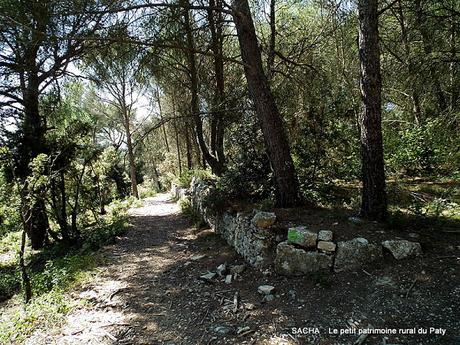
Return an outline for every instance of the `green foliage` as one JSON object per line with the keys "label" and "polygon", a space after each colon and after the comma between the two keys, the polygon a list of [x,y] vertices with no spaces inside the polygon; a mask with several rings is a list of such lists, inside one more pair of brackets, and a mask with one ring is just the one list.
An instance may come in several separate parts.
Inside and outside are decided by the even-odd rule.
{"label": "green foliage", "polygon": [[426,121],[423,125],[412,126],[397,130],[391,127],[386,128],[386,131],[387,163],[389,170],[395,172],[408,176],[425,176],[434,174],[439,175],[452,172],[452,169],[460,164],[460,155],[456,153],[460,144],[460,140],[455,133],[455,130],[441,119],[431,119]]}
{"label": "green foliage", "polygon": [[0,302],[7,299],[11,298],[19,289],[21,285],[21,278],[20,271],[18,266],[14,264],[15,265],[0,265]]}
{"label": "green foliage", "polygon": [[214,196],[216,200],[221,199],[259,201],[265,199],[272,198],[274,194],[273,179],[269,161],[264,148],[262,134],[257,121],[252,115],[243,115],[239,122],[234,124],[231,130],[231,138],[229,144],[229,150],[228,154],[229,158],[227,169],[218,181],[216,193],[223,194]]}
{"label": "green foliage", "polygon": [[224,187],[218,182],[214,188],[209,189],[207,193],[202,197],[202,201],[203,207],[210,210],[214,213],[219,213],[223,211],[229,204],[229,198],[228,189],[226,190],[229,186]]}
{"label": "green foliage", "polygon": [[205,223],[202,216],[201,215],[197,210],[193,208],[191,201],[187,198],[182,198],[179,202],[182,212],[189,220],[194,226],[199,227],[200,227],[206,224]]}
{"label": "green foliage", "polygon": [[[108,207],[109,213],[100,219],[97,225],[83,231],[84,244],[80,247],[70,247],[57,243],[41,252],[33,254],[28,265],[28,269],[32,282],[33,298],[27,305],[23,306],[19,303],[17,309],[9,307],[1,310],[0,325],[0,343],[16,343],[24,339],[39,327],[45,328],[50,325],[62,322],[64,315],[77,306],[77,302],[69,296],[68,292],[77,284],[82,284],[90,278],[98,267],[105,264],[103,257],[94,251],[106,244],[113,242],[115,237],[123,233],[128,226],[125,212],[135,201],[130,198],[122,202],[116,202]],[[0,240],[0,257],[4,258],[6,254],[11,254],[12,258],[7,261],[2,260],[0,267],[0,300],[11,297],[16,292],[15,299],[20,299],[20,294],[17,293],[20,287],[20,273],[16,263],[17,259],[16,251],[20,242],[20,232],[11,233]]]}
{"label": "green foliage", "polygon": [[194,169],[192,170],[187,170],[185,171],[178,177],[177,182],[178,186],[182,188],[189,188],[191,184],[193,178],[197,178],[203,180],[209,180],[213,178],[212,174],[209,171],[200,169]]}
{"label": "green foliage", "polygon": [[436,153],[433,147],[433,140],[432,126],[417,126],[407,129],[402,133],[398,133],[394,149],[391,151],[390,166],[398,170],[403,169],[405,173],[410,176],[415,176],[421,174],[428,174],[432,173],[436,161]]}
{"label": "green foliage", "polygon": [[138,185],[138,189],[140,198],[152,197],[154,196],[160,191],[158,187],[158,183],[156,183],[153,179],[147,178],[145,179],[144,179],[143,183]]}
{"label": "green foliage", "polygon": [[83,248],[89,248],[95,250],[106,244],[115,242],[115,237],[121,235],[126,231],[127,223],[128,222],[124,219],[121,218],[109,224],[104,223],[97,226],[95,228],[85,229],[84,234],[85,240]]}
{"label": "green foliage", "polygon": [[62,257],[55,258],[49,257],[44,253],[41,258],[46,260],[41,270],[32,272],[33,289],[34,297],[27,305],[3,310],[0,320],[0,343],[17,343],[23,340],[35,330],[39,327],[45,329],[50,325],[54,326],[63,321],[64,315],[77,306],[77,302],[68,295],[68,291],[77,284],[83,283],[91,276],[96,268],[103,263],[102,259],[93,253],[73,250]]}
{"label": "green foliage", "polygon": [[12,231],[0,238],[0,301],[11,297],[19,288],[21,283],[21,279],[18,265],[17,264],[21,235],[22,231],[18,231],[14,232]]}
{"label": "green foliage", "polygon": [[19,199],[17,194],[12,184],[6,182],[5,178],[3,173],[0,173],[0,239],[6,234],[19,230],[21,223],[19,215],[17,211],[17,205],[19,205]]}

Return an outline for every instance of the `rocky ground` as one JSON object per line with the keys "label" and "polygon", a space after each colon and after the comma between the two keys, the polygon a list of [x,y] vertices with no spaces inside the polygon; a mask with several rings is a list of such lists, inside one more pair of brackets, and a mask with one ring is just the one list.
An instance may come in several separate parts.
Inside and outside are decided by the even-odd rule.
{"label": "rocky ground", "polygon": [[316,274],[300,277],[288,278],[274,274],[272,269],[258,270],[247,267],[228,245],[210,230],[193,228],[181,214],[179,208],[164,194],[145,201],[144,207],[131,210],[133,228],[114,245],[104,248],[108,263],[103,272],[94,282],[76,293],[82,299],[88,300],[86,306],[71,312],[63,328],[35,334],[28,340],[29,344],[57,343],[62,344],[316,344],[326,345],[339,344],[460,344],[460,250],[457,235],[452,235],[443,242],[437,242],[436,250],[428,247],[423,256],[414,259],[397,261],[389,257],[384,260],[354,271]]}

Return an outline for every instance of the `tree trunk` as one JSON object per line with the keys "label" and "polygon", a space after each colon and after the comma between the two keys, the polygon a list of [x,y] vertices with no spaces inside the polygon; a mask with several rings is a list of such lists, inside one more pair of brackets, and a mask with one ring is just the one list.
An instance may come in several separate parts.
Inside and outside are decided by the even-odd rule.
{"label": "tree trunk", "polygon": [[198,77],[196,65],[196,59],[195,48],[188,7],[190,6],[188,0],[181,0],[184,10],[183,17],[184,15],[184,27],[186,32],[187,46],[188,47],[187,52],[188,67],[190,75],[191,95],[191,111],[195,124],[196,138],[204,161],[208,163],[215,174],[220,175],[223,169],[223,165],[210,153],[204,138],[203,127],[203,123],[200,114],[198,91]]}
{"label": "tree trunk", "polygon": [[20,215],[23,227],[23,231],[22,232],[20,249],[19,254],[19,265],[21,272],[22,282],[22,286],[24,290],[24,300],[26,304],[31,300],[32,294],[31,283],[29,275],[28,275],[24,257],[25,256],[26,240],[26,230],[28,226],[30,219],[27,219],[22,210],[24,202],[21,199],[21,204]]}
{"label": "tree trunk", "polygon": [[[211,36],[212,42],[211,47],[214,57],[214,69],[216,85],[213,102],[211,134],[211,152],[215,155],[222,166],[222,173],[225,169],[224,138],[225,127],[224,114],[223,110],[225,99],[224,69],[223,56],[223,49],[222,20],[222,13],[218,11],[214,12],[210,9],[208,11],[208,19],[210,26]],[[216,7],[216,0],[209,0],[210,7]],[[217,0],[217,7],[221,8],[222,4],[221,0]]]}
{"label": "tree trunk", "polygon": [[360,84],[364,108],[359,120],[360,126],[362,157],[362,180],[363,184],[361,210],[360,216],[367,219],[380,221],[385,219],[387,212],[387,201],[385,189],[385,179],[381,122],[381,84],[378,24],[378,0],[359,0],[358,4],[359,24],[359,50],[361,77]]}
{"label": "tree trunk", "polygon": [[176,150],[177,154],[178,164],[179,176],[183,175],[182,174],[182,163],[180,145],[179,136],[178,132],[176,115],[174,99],[172,104],[173,108],[173,118],[174,116],[173,122],[173,126],[175,137]]}
{"label": "tree trunk", "polygon": [[81,187],[83,183],[83,179],[86,168],[87,162],[85,161],[84,163],[78,179],[74,197],[74,204],[72,210],[71,220],[72,240],[74,242],[78,241],[80,238],[80,234],[78,230],[77,223],[77,218],[79,210],[79,199]]}
{"label": "tree trunk", "polygon": [[[449,103],[449,108],[450,112],[456,111],[459,96],[458,69],[458,63],[455,62],[457,54],[456,42],[457,40],[457,29],[458,23],[452,14],[450,21],[450,55],[451,61],[449,65],[450,75],[450,91],[451,93]],[[455,9],[455,3],[453,0],[451,4],[452,8],[452,13]]]}
{"label": "tree trunk", "polygon": [[125,106],[123,110],[124,124],[126,137],[126,141],[128,152],[128,159],[129,163],[130,177],[132,189],[132,194],[135,198],[139,199],[138,189],[137,184],[136,170],[134,153],[130,128],[130,125],[128,111]]}
{"label": "tree trunk", "polygon": [[187,125],[184,129],[185,129],[186,145],[186,151],[187,165],[187,169],[190,170],[191,170],[193,166],[192,157],[192,145],[190,137],[189,128]]}
{"label": "tree trunk", "polygon": [[[42,118],[39,113],[39,83],[36,71],[28,74],[28,84],[26,88],[23,92],[24,112],[23,133],[23,140],[22,144],[24,149],[22,160],[22,167],[19,168],[19,176],[24,180],[30,173],[29,163],[40,154],[46,152],[45,137],[46,126]],[[26,228],[27,234],[31,240],[32,249],[42,249],[46,242],[49,225],[45,204],[43,200],[37,200],[27,212],[31,216],[27,218],[27,226]]]}
{"label": "tree trunk", "polygon": [[261,125],[268,154],[275,178],[276,197],[277,205],[281,207],[286,207],[298,205],[300,200],[298,180],[296,174],[290,151],[289,143],[284,128],[283,122],[270,89],[269,84],[263,69],[261,55],[256,36],[254,25],[247,0],[233,0],[233,16],[237,32],[245,73],[250,95],[255,106],[257,115]]}
{"label": "tree trunk", "polygon": [[[160,94],[159,88],[157,86],[156,94],[159,111],[160,122],[161,121],[163,121]],[[170,149],[166,131],[166,123],[165,123],[161,125],[163,133],[166,149],[166,150],[169,154],[170,150]]]}

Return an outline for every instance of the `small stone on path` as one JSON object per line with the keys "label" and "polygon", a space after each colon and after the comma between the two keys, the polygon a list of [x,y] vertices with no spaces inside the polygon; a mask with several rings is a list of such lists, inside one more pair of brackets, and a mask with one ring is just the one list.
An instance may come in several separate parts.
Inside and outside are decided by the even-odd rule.
{"label": "small stone on path", "polygon": [[202,259],[206,257],[206,255],[195,255],[191,257],[190,260],[195,261],[201,260]]}
{"label": "small stone on path", "polygon": [[216,275],[216,273],[212,272],[210,272],[206,274],[200,276],[200,279],[206,281],[212,281],[212,280]]}
{"label": "small stone on path", "polygon": [[232,275],[230,274],[226,276],[225,281],[226,284],[231,284],[232,280]]}
{"label": "small stone on path", "polygon": [[268,295],[272,293],[275,289],[275,287],[270,285],[262,285],[258,287],[258,292],[261,294]]}

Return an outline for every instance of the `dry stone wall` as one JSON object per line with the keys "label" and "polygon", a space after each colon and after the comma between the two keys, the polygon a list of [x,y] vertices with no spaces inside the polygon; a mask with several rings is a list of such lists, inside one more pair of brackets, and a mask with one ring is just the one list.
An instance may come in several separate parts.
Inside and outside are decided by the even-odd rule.
{"label": "dry stone wall", "polygon": [[261,268],[274,264],[275,271],[279,274],[291,276],[304,275],[312,272],[325,271],[333,271],[338,272],[357,269],[369,263],[382,258],[384,248],[397,260],[421,255],[422,251],[419,243],[405,240],[387,240],[380,244],[370,243],[367,239],[359,237],[344,241],[334,241],[334,234],[331,230],[312,231],[306,226],[301,225],[285,229],[284,236],[276,233],[276,213],[255,210],[248,212],[217,211],[207,206],[205,200],[213,191],[214,186],[212,182],[193,179],[190,188],[186,190],[172,185],[171,193],[177,199],[188,199],[195,210],[202,216],[204,221],[217,233],[221,235],[227,242],[239,254],[252,266]]}
{"label": "dry stone wall", "polygon": [[206,206],[205,200],[214,187],[212,183],[193,178],[190,188],[186,191],[173,185],[171,192],[176,199],[188,198],[193,208],[200,213],[204,220],[216,233],[220,234],[235,251],[243,257],[247,263],[255,267],[266,267],[273,263],[274,257],[276,250],[276,237],[271,227],[276,221],[276,216],[274,213],[255,210],[251,212],[242,212],[232,213],[228,211],[218,212]]}

